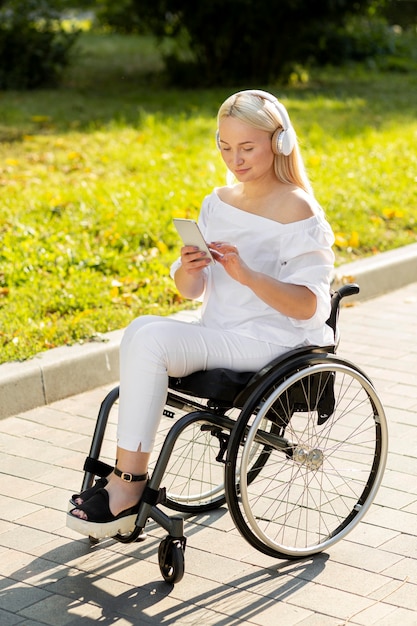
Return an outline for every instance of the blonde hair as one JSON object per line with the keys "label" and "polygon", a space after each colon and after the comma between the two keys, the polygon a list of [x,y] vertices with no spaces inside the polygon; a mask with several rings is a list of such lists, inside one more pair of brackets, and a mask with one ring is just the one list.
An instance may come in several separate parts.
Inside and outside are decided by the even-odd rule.
{"label": "blonde hair", "polygon": [[[227,98],[218,111],[217,120],[218,126],[221,119],[228,117],[233,117],[257,129],[266,131],[271,134],[271,140],[275,131],[284,127],[279,110],[272,101],[250,91],[244,91],[233,95]],[[274,163],[274,168],[277,178],[282,182],[296,185],[313,196],[312,187],[307,175],[297,141],[296,139],[294,147],[289,155],[275,154]]]}

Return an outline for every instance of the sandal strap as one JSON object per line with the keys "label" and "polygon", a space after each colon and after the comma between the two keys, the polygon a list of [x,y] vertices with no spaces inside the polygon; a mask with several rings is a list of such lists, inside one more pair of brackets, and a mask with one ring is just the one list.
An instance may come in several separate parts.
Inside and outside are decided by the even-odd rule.
{"label": "sandal strap", "polygon": [[143,474],[139,475],[135,475],[128,472],[123,472],[116,467],[114,469],[114,474],[123,480],[127,482],[134,482],[143,481],[148,479],[148,473]]}

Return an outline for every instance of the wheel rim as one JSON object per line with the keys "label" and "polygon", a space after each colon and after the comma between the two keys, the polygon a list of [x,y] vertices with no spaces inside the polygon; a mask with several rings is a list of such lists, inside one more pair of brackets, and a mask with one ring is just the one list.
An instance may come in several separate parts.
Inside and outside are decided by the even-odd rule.
{"label": "wheel rim", "polygon": [[[212,434],[211,429],[216,427],[220,430],[215,420],[215,416],[204,417],[196,412],[195,419],[184,426],[178,434],[163,475],[163,483],[167,490],[167,506],[175,510],[186,512],[200,512],[216,508],[225,502],[224,489],[224,464],[216,460],[220,447],[218,438]],[[168,421],[158,434],[162,443],[165,439],[167,434],[172,425],[172,421]],[[155,460],[158,455],[158,448],[155,453]]]}
{"label": "wheel rim", "polygon": [[[305,556],[324,550],[342,538],[362,519],[374,498],[383,476],[387,451],[387,433],[385,416],[379,399],[370,382],[358,371],[342,363],[312,365],[305,374],[297,372],[276,388],[261,407],[247,433],[243,446],[240,465],[241,480],[240,484],[242,513],[253,534],[268,551],[291,556]],[[311,374],[324,378],[331,372],[335,374],[335,412],[321,425],[317,424],[317,412],[310,407],[310,412],[294,413],[285,426],[285,435],[291,442],[291,456],[271,445],[268,462],[256,478],[251,478],[250,469],[253,445],[259,446],[262,421],[269,417],[278,402],[281,412],[290,392],[296,383],[307,388]]]}
{"label": "wheel rim", "polygon": [[165,473],[164,482],[168,480],[167,489],[167,494],[170,499],[181,504],[193,504],[209,502],[224,494],[224,472],[223,465],[215,460],[218,452],[218,441],[210,432],[202,430],[203,422],[197,421],[183,431],[177,440]]}
{"label": "wheel rim", "polygon": [[[215,436],[211,433],[210,428],[217,426],[214,417],[212,424],[207,424],[206,420],[197,420],[183,430],[177,439],[164,476],[164,483],[167,488],[167,496],[176,510],[190,511],[205,510],[219,506],[225,502],[224,473],[224,462],[217,461],[216,457],[219,452],[219,444]],[[253,445],[248,459],[252,467],[257,468],[258,461],[262,465],[260,454],[261,444]],[[239,469],[236,476],[239,483]],[[206,431],[201,429],[207,427]]]}

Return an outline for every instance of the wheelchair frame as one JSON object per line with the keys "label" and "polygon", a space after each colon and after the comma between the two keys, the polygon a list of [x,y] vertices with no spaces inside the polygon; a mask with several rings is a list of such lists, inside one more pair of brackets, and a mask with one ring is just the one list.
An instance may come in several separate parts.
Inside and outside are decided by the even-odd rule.
{"label": "wheelchair frame", "polygon": [[[197,513],[217,508],[227,502],[230,513],[241,535],[259,551],[280,558],[301,558],[321,552],[346,536],[359,522],[372,504],[383,477],[388,449],[388,431],[383,407],[370,379],[356,366],[335,354],[333,346],[295,349],[278,358],[257,373],[222,370],[195,373],[182,379],[171,379],[164,414],[169,422],[179,410],[185,414],[171,425],[163,442],[139,508],[134,530],[126,535],[116,535],[113,539],[126,543],[140,540],[148,520],[152,519],[169,533],[158,549],[159,566],[163,579],[172,584],[180,581],[184,574],[184,554],[186,545],[183,516],[169,515],[160,508],[160,504],[181,513]],[[91,486],[95,476],[105,476],[112,468],[99,460],[110,412],[119,395],[119,387],[110,391],[101,404],[89,453],[85,463],[81,492]],[[359,292],[359,286],[352,284],[343,286],[332,295],[331,315],[328,321],[336,336],[341,299]],[[166,496],[161,503],[161,482],[168,481]]]}

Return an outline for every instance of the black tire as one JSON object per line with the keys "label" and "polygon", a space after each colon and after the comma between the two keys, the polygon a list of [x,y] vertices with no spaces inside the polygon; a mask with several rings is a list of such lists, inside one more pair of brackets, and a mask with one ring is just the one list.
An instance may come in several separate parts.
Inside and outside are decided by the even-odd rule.
{"label": "black tire", "polygon": [[184,548],[184,544],[182,540],[173,538],[168,536],[160,543],[158,551],[158,560],[161,573],[164,579],[167,583],[174,584],[178,583],[183,578],[185,569]]}
{"label": "black tire", "polygon": [[[387,456],[388,436],[385,414],[377,394],[370,381],[358,368],[334,355],[316,355],[305,358],[302,366],[287,372],[284,378],[277,372],[262,383],[259,390],[254,392],[243,409],[242,415],[231,436],[226,467],[226,492],[229,509],[238,530],[256,549],[273,556],[288,558],[302,558],[325,550],[344,537],[357,525],[371,505],[382,479]],[[260,444],[263,448],[262,463],[251,476],[251,448],[256,447],[258,457]]]}

